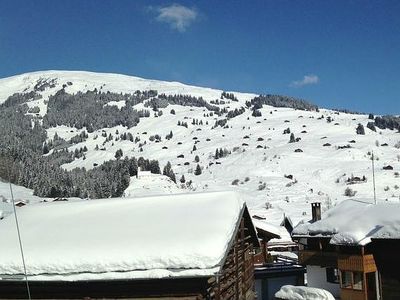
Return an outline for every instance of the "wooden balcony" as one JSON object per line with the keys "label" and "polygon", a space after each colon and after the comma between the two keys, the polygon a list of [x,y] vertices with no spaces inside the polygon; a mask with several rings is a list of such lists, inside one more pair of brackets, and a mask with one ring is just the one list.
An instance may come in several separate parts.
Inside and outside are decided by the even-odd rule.
{"label": "wooden balcony", "polygon": [[338,267],[340,270],[353,271],[357,271],[365,273],[374,272],[377,270],[377,269],[374,258],[372,254],[362,255],[350,255],[340,254],[338,258]]}
{"label": "wooden balcony", "polygon": [[337,267],[338,259],[338,254],[334,252],[328,252],[308,250],[303,250],[299,252],[299,263],[303,265],[313,265],[327,267]]}

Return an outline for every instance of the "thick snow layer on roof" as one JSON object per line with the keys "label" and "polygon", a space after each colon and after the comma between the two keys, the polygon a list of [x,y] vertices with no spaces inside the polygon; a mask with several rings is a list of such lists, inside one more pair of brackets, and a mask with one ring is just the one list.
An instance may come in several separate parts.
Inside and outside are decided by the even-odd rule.
{"label": "thick snow layer on roof", "polygon": [[292,300],[336,300],[331,293],[325,290],[317,288],[313,288],[301,286],[284,285],[276,294],[275,292],[275,297],[279,299]]}
{"label": "thick snow layer on roof", "polygon": [[[68,202],[39,203],[24,207],[18,213],[28,275],[32,280],[58,280],[63,277],[65,280],[125,278],[158,278],[168,276],[210,276],[218,271],[237,225],[244,203],[238,194],[231,192],[213,192],[134,198],[105,199]],[[21,274],[22,270],[14,219],[10,216],[0,222],[1,245],[0,250],[0,274],[13,275]]]}
{"label": "thick snow layer on roof", "polygon": [[374,204],[356,200],[346,200],[329,210],[323,215],[321,220],[313,223],[300,224],[293,231],[293,236],[324,236],[331,237],[331,244],[350,244],[363,245],[368,243],[373,239],[400,239],[400,204],[386,202]]}
{"label": "thick snow layer on roof", "polygon": [[279,236],[279,238],[275,238],[268,241],[272,244],[278,242],[292,242],[292,239],[286,228],[282,226],[277,226],[268,222],[261,220],[253,219],[253,223],[255,227],[267,232],[269,232],[278,236]]}

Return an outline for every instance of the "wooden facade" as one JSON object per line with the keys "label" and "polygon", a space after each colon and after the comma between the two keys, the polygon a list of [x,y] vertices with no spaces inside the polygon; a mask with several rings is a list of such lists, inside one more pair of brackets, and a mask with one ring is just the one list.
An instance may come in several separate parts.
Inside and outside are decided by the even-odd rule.
{"label": "wooden facade", "polygon": [[254,270],[253,245],[249,242],[252,237],[248,234],[248,230],[244,224],[244,219],[241,220],[240,229],[230,250],[225,262],[222,273],[218,276],[212,279],[213,283],[210,287],[210,298],[218,300],[239,299],[247,300],[254,299]]}
{"label": "wooden facade", "polygon": [[[78,281],[30,281],[31,299],[154,299],[202,300],[207,299],[226,300],[230,299],[241,300],[255,300],[254,283],[254,248],[259,248],[258,239],[246,206],[242,211],[235,233],[232,237],[220,272],[214,276],[205,277],[201,276],[188,278],[142,279],[112,280]],[[0,280],[0,299],[27,299],[26,285],[24,281]]]}
{"label": "wooden facade", "polygon": [[303,265],[310,265],[326,267],[330,267],[337,268],[338,260],[338,254],[334,252],[329,252],[310,250],[303,250],[299,252],[299,263]]}
{"label": "wooden facade", "polygon": [[379,277],[381,285],[382,299],[400,299],[400,239],[377,239],[372,241],[371,245],[369,246],[369,250],[373,253],[374,259],[379,273]]}
{"label": "wooden facade", "polygon": [[343,300],[391,300],[400,299],[400,240],[388,239],[374,239],[368,244],[364,246],[338,246],[326,245],[330,238],[308,237],[306,246],[304,245],[299,254],[299,262],[303,265],[319,266],[327,268],[334,268],[339,271],[340,297]]}
{"label": "wooden facade", "polygon": [[339,254],[338,257],[337,265],[340,270],[345,270],[363,272],[365,273],[376,272],[377,270],[374,258],[372,254],[361,255],[345,254]]}

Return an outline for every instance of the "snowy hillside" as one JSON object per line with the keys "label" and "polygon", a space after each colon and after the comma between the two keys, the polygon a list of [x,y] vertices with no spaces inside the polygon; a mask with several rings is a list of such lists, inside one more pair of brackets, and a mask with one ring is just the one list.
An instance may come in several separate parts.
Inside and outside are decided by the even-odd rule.
{"label": "snowy hillside", "polygon": [[[374,121],[367,115],[341,113],[329,110],[298,110],[287,107],[257,106],[249,103],[256,95],[235,92],[221,95],[223,91],[190,86],[175,82],[164,82],[121,75],[84,72],[47,71],[24,74],[0,80],[0,104],[14,93],[27,93],[35,91],[36,95],[26,101],[29,108],[26,113],[32,115],[33,120],[41,121],[47,133],[46,143],[52,143],[57,138],[68,141],[85,131],[85,137],[67,145],[69,152],[78,152],[74,160],[62,164],[62,168],[67,171],[83,167],[87,170],[100,166],[104,161],[115,160],[117,151],[122,150],[122,157],[143,157],[150,160],[157,159],[162,167],[170,161],[178,183],[162,182],[155,184],[153,180],[132,178],[125,194],[129,195],[231,189],[242,192],[252,213],[265,217],[275,223],[279,223],[285,212],[296,223],[310,214],[310,202],[321,201],[324,210],[347,197],[355,193],[354,198],[373,198],[371,152],[375,153],[376,185],[377,197],[382,201],[400,201],[400,157],[399,146],[400,136],[397,130],[381,129],[372,130],[367,127],[368,122]],[[107,102],[102,106],[113,107],[123,114],[128,105],[138,111],[148,110],[148,116],[141,116],[137,125],[129,127],[121,124],[109,127],[79,128],[71,125],[71,116],[66,116],[69,121],[61,124],[57,121],[58,115],[48,116],[48,105],[60,100],[53,97],[62,88],[64,97],[73,103],[68,96],[88,91],[133,94],[137,91],[155,90],[161,97],[153,95],[136,103],[127,97]],[[173,98],[174,104],[166,100],[168,95],[191,95],[199,105],[181,105]],[[356,134],[357,125],[362,123],[365,134]],[[45,156],[53,156],[54,147]],[[183,174],[186,184],[179,184]],[[230,117],[228,112],[241,111]]]}

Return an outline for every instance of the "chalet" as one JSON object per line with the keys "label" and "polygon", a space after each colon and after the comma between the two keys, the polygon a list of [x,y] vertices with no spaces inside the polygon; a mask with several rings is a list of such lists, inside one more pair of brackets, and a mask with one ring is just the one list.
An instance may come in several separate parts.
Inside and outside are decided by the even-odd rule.
{"label": "chalet", "polygon": [[291,234],[293,230],[293,224],[289,216],[284,215],[283,219],[280,225],[281,226],[285,227],[289,234]]}
{"label": "chalet", "polygon": [[15,202],[15,206],[20,207],[22,207],[26,205],[26,201],[22,200],[19,200]]}
{"label": "chalet", "polygon": [[284,226],[276,226],[268,222],[262,218],[253,216],[253,222],[256,228],[258,236],[260,240],[261,247],[261,251],[255,255],[255,284],[257,295],[257,299],[264,300],[274,299],[275,293],[284,285],[304,285],[304,278],[305,268],[297,263],[297,253],[291,252],[297,250],[297,244],[293,242],[291,237],[287,230]]}
{"label": "chalet", "polygon": [[150,172],[152,171],[146,171],[138,170],[136,178],[137,177],[138,179],[149,178],[150,178],[154,176],[158,175],[160,174],[154,174]]}
{"label": "chalet", "polygon": [[[266,252],[271,254],[282,255],[292,252],[297,252],[298,248],[297,243],[293,242],[292,238],[286,227],[282,226],[277,226],[268,222],[265,220],[255,219],[253,215],[253,223],[257,231],[258,235],[260,239],[261,246],[266,248]],[[281,224],[285,223],[284,219]]]}
{"label": "chalet", "polygon": [[[257,236],[245,204],[235,192],[213,192],[132,198],[125,198],[41,203],[28,206],[18,214],[24,249],[27,275],[32,299],[65,299],[92,298],[113,299],[117,298],[142,299],[254,299],[254,270],[253,259],[254,247],[259,247]],[[15,224],[10,216],[0,222],[1,245],[0,250],[0,299],[20,299],[27,297],[19,248],[15,234]]]}
{"label": "chalet", "polygon": [[313,221],[301,224],[294,228],[292,235],[300,244],[301,248],[299,255],[299,260],[307,269],[308,286],[322,288],[331,292],[334,296],[344,300],[359,300],[400,299],[400,204],[385,202],[374,204],[367,202],[355,200],[345,200],[325,213],[321,220],[321,208],[320,203],[312,203]]}

